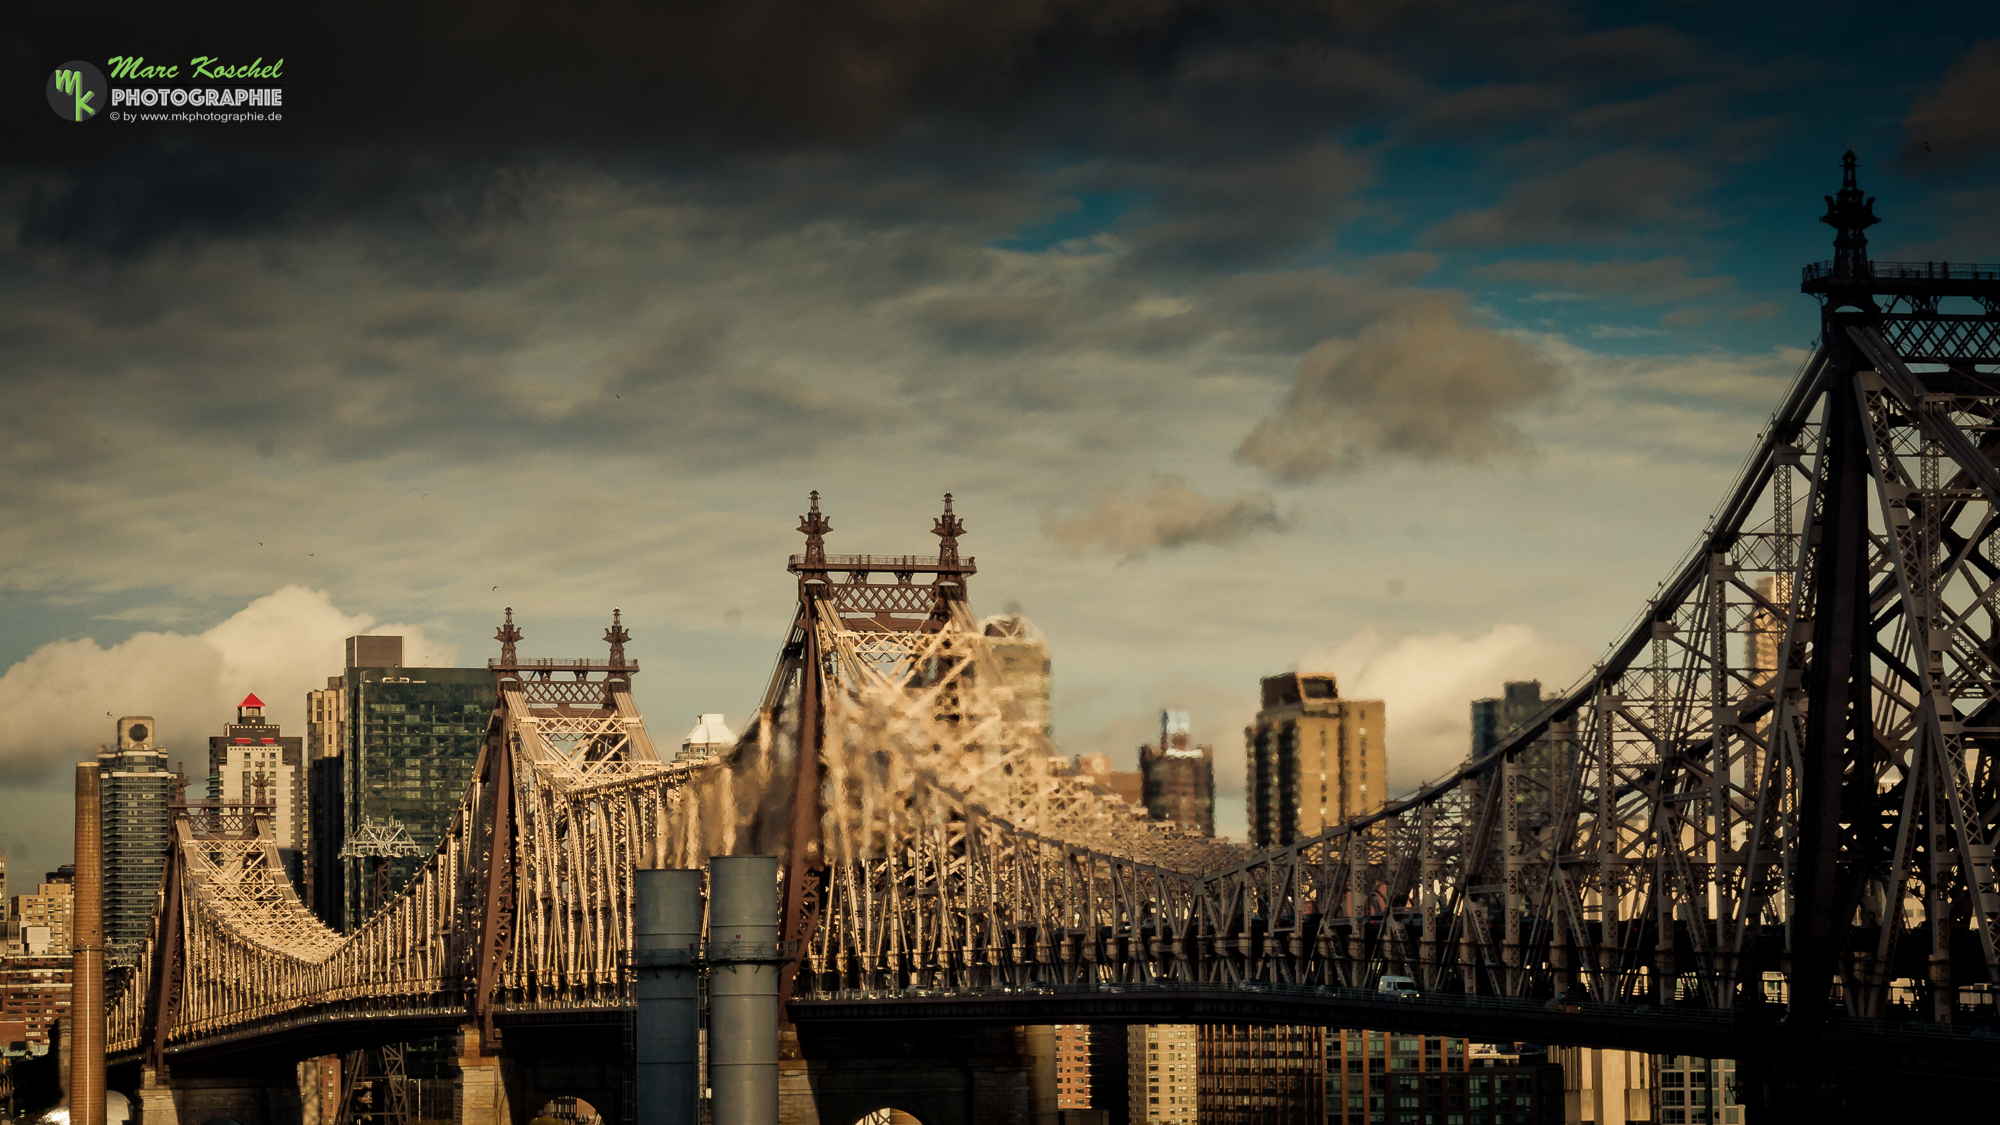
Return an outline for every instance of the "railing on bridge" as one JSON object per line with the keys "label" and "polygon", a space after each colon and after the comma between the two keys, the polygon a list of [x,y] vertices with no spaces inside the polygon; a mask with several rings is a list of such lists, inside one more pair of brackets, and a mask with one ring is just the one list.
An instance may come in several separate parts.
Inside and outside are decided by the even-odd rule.
{"label": "railing on bridge", "polygon": [[[1988,264],[1939,262],[1891,262],[1870,260],[1866,278],[1881,281],[1955,281],[2000,282],[2000,265]],[[1831,260],[1806,264],[1802,270],[1802,280],[1808,284],[1837,277],[1837,264]]]}

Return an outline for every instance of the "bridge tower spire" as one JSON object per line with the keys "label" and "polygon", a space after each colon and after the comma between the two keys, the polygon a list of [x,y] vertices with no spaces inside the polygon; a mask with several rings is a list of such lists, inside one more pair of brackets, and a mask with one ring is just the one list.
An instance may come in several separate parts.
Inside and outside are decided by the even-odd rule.
{"label": "bridge tower spire", "polygon": [[820,494],[816,489],[809,493],[810,505],[809,512],[800,518],[798,530],[806,536],[805,562],[809,565],[823,565],[825,561],[825,535],[833,529],[830,521],[821,513],[819,505]]}
{"label": "bridge tower spire", "polygon": [[944,494],[944,513],[935,519],[931,533],[940,537],[939,560],[941,566],[955,566],[959,565],[958,542],[957,537],[965,532],[964,521],[953,514],[953,495],[948,492]]}
{"label": "bridge tower spire", "polygon": [[631,632],[622,626],[620,619],[621,611],[614,607],[612,625],[604,632],[604,638],[609,646],[609,662],[612,669],[622,668],[626,662],[624,645],[631,639]]}
{"label": "bridge tower spire", "polygon": [[1825,196],[1827,211],[1820,221],[1834,227],[1836,231],[1833,272],[1836,277],[1864,280],[1870,272],[1865,230],[1881,221],[1873,213],[1874,197],[1865,197],[1857,185],[1857,155],[1850,149],[1843,155],[1843,185],[1836,195]]}
{"label": "bridge tower spire", "polygon": [[510,606],[505,608],[505,618],[502,626],[496,630],[495,639],[501,642],[500,667],[508,669],[518,668],[517,644],[523,638],[523,633],[512,620],[512,610]]}

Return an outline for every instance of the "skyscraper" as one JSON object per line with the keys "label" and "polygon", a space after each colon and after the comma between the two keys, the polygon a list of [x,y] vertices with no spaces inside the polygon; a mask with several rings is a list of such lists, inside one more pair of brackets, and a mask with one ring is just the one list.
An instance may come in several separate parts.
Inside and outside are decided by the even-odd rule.
{"label": "skyscraper", "polygon": [[1208,1119],[1201,1111],[1203,1040],[1208,1029],[1187,1025],[1148,1025],[1130,1025],[1126,1033],[1129,1120],[1132,1125],[1191,1125]]}
{"label": "skyscraper", "polygon": [[1387,796],[1385,710],[1384,702],[1341,699],[1334,675],[1323,673],[1288,673],[1261,679],[1262,707],[1246,732],[1246,800],[1251,844],[1258,847],[1282,846],[1380,806]]}
{"label": "skyscraper", "polygon": [[1290,1125],[1295,1122],[1319,1120],[1326,1111],[1324,1047],[1327,1031],[1317,1026],[1206,1025],[1199,1028],[1199,1122],[1204,1125]]}
{"label": "skyscraper", "polygon": [[1041,631],[1018,612],[983,619],[981,625],[1005,682],[1014,689],[1022,720],[1040,730],[1044,735],[1052,734],[1051,701],[1052,664],[1047,643]]}
{"label": "skyscraper", "polygon": [[175,775],[167,769],[165,750],[156,743],[156,725],[150,716],[126,716],[117,721],[115,746],[100,749],[100,808],[103,890],[103,921],[107,963],[114,966],[129,962],[137,954],[147,932],[170,845],[170,805],[175,793]]}
{"label": "skyscraper", "polygon": [[304,901],[319,917],[330,922],[338,916],[341,897],[337,856],[343,841],[341,813],[342,791],[341,765],[345,734],[343,676],[329,676],[326,688],[309,690],[306,697],[307,729],[305,741],[308,824],[305,863],[307,874]]}
{"label": "skyscraper", "polygon": [[1214,836],[1214,785],[1213,746],[1189,746],[1189,715],[1182,711],[1161,711],[1161,737],[1157,746],[1142,746],[1140,752],[1143,801],[1152,819],[1176,822],[1182,829],[1208,836]]}
{"label": "skyscraper", "polygon": [[1471,705],[1472,731],[1471,757],[1477,759],[1489,753],[1509,734],[1537,717],[1544,705],[1540,681],[1510,681],[1503,684],[1503,697],[1474,700]]}
{"label": "skyscraper", "polygon": [[[388,860],[387,894],[393,896],[432,852],[447,831],[472,775],[496,698],[493,675],[488,668],[404,668],[402,637],[358,636],[347,640],[348,665],[340,679],[344,720],[339,793],[339,829],[344,836],[369,819],[378,824],[396,820],[419,849],[418,856]],[[370,869],[362,858],[339,859],[337,846],[330,844],[316,856],[316,880],[322,870],[337,887],[337,916],[327,919],[337,927],[351,931],[376,907]]]}
{"label": "skyscraper", "polygon": [[283,736],[279,726],[264,717],[263,703],[253,692],[238,703],[236,721],[226,724],[222,735],[209,738],[208,791],[209,800],[264,803],[273,806],[273,825],[282,862],[296,887],[304,888],[303,859],[308,823],[302,738]]}

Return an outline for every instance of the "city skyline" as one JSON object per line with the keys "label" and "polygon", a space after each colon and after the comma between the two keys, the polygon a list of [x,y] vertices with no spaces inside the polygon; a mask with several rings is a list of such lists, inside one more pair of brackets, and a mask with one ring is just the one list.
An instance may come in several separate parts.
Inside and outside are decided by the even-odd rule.
{"label": "city skyline", "polygon": [[[382,125],[384,109],[290,46],[300,124],[271,153],[215,132],[80,143],[40,106],[4,108],[27,141],[6,159],[3,383],[13,402],[0,507],[0,800],[27,811],[18,833],[60,839],[44,799],[105,736],[78,723],[101,712],[159,714],[169,752],[184,761],[244,691],[263,692],[282,724],[302,731],[302,692],[339,668],[328,643],[372,628],[437,648],[426,664],[478,663],[503,605],[516,607],[535,653],[586,651],[612,605],[634,624],[641,710],[667,726],[751,707],[793,601],[783,565],[808,488],[825,493],[833,550],[921,551],[938,493],[958,495],[981,614],[1017,605],[1050,638],[1055,736],[1067,752],[1130,756],[1162,706],[1189,710],[1218,753],[1219,832],[1240,836],[1242,738],[1260,677],[1295,667],[1335,671],[1348,695],[1388,700],[1391,789],[1403,789],[1463,756],[1466,702],[1513,678],[1565,686],[1612,638],[1687,545],[1791,375],[1817,322],[1795,271],[1830,252],[1816,213],[1851,145],[1885,222],[1872,232],[1879,258],[2000,258],[1991,216],[1992,104],[1977,97],[2000,58],[1944,12],[1847,12],[1847,22],[1687,7],[1635,18],[1610,8],[1531,4],[1500,14],[1443,3],[1399,23],[1214,23],[1148,8],[1107,29],[1049,10],[1020,26],[902,27],[888,87],[863,91],[838,67],[794,67],[776,107],[701,66],[742,112],[692,113],[636,88],[613,125],[581,142],[528,123],[517,141],[467,134],[462,153],[411,140],[463,131],[462,118],[417,116],[367,151],[334,118]],[[765,27],[777,57],[866,50],[851,39]],[[73,58],[78,29],[36,24],[18,32],[27,57]],[[217,173],[247,193],[218,207]]]}

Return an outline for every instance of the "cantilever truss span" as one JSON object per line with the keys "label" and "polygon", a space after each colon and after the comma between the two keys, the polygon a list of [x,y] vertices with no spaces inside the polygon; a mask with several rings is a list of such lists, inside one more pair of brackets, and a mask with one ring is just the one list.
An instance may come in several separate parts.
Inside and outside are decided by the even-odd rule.
{"label": "cantilever truss span", "polygon": [[[1485,757],[1367,816],[1263,855],[1149,822],[1071,774],[1014,694],[968,609],[962,523],[946,501],[937,556],[828,555],[818,498],[802,521],[798,611],[757,715],[732,753],[692,764],[661,761],[633,704],[620,624],[609,661],[520,661],[510,616],[482,758],[452,828],[414,880],[351,935],[327,931],[290,894],[262,810],[191,807],[183,814],[145,955],[114,1001],[110,1047],[163,1062],[210,1039],[334,1011],[460,1011],[493,1039],[497,1012],[629,1003],[632,870],[700,866],[713,854],[777,853],[789,994],[1000,989],[1036,984],[1238,982],[1364,986],[1392,970],[1433,991],[1728,1008],[1782,994],[1802,1035],[1831,1013],[1880,1019],[1900,998],[1949,1023],[1967,986],[2000,984],[1994,844],[2000,817],[2000,374],[2000,273],[1983,267],[1894,267],[1849,257],[1806,275],[1826,307],[1824,336],[1699,542],[1591,674]],[[1983,313],[1940,311],[1939,296],[1972,297]]]}

